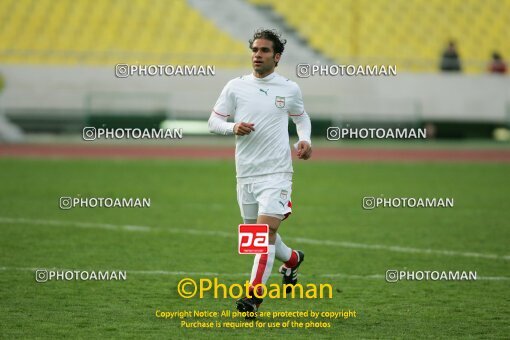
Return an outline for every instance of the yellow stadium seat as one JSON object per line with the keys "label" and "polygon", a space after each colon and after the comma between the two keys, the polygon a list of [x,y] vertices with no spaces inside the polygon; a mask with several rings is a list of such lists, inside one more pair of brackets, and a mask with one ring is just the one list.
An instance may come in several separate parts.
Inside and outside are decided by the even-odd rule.
{"label": "yellow stadium seat", "polygon": [[510,13],[510,0],[495,1],[461,0],[444,1],[440,0],[327,0],[320,1],[308,0],[295,1],[290,0],[250,0],[251,3],[269,5],[290,25],[316,49],[338,62],[349,62],[344,57],[349,56],[351,61],[378,58],[382,61],[403,66],[398,70],[407,71],[432,72],[437,71],[440,55],[449,39],[455,39],[462,57],[468,64],[466,68],[467,72],[485,72],[485,67],[472,65],[483,65],[488,61],[492,51],[510,51],[510,27],[508,23],[508,13]]}
{"label": "yellow stadium seat", "polygon": [[[8,19],[3,22],[4,27],[0,32],[0,63],[59,64],[91,64],[96,65],[141,60],[151,60],[155,63],[171,63],[186,62],[191,59],[196,63],[206,64],[210,63],[208,57],[209,52],[217,48],[216,43],[219,36],[227,47],[219,54],[239,56],[244,45],[219,29],[187,4],[186,0],[144,0],[128,1],[106,0],[99,1],[83,0],[61,0],[57,2],[50,0],[2,0],[0,4],[0,14],[9,12]],[[238,67],[242,63],[235,61],[226,62],[229,66]]]}
{"label": "yellow stadium seat", "polygon": [[[188,5],[187,0],[141,0],[129,1],[107,0],[96,1],[88,0],[2,0],[0,4],[0,14],[5,18],[0,35],[0,63],[71,64],[110,64],[115,61],[145,59],[160,63],[194,62],[208,64],[213,60],[226,67],[246,67],[249,53],[245,42],[238,41],[216,27],[212,22]],[[484,72],[492,52],[498,50],[508,61],[510,48],[508,17],[510,10],[510,0],[495,1],[461,0],[321,0],[249,0],[249,4],[270,6],[314,48],[338,63],[346,63],[367,60],[398,65],[400,71],[426,72],[437,71],[440,55],[448,40],[455,39],[467,72]]]}

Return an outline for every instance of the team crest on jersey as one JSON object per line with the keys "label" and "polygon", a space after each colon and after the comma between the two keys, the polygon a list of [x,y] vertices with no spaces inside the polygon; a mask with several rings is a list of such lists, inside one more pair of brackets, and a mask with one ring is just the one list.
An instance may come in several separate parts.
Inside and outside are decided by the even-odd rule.
{"label": "team crest on jersey", "polygon": [[288,192],[286,190],[282,190],[280,194],[281,199],[283,200],[287,200],[287,198]]}
{"label": "team crest on jersey", "polygon": [[275,103],[276,107],[279,108],[284,108],[285,106],[285,97],[276,96]]}

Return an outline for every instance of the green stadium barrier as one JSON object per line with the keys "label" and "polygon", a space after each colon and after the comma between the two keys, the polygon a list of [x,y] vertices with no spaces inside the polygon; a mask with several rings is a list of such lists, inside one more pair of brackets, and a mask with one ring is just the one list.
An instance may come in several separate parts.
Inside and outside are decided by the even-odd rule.
{"label": "green stadium barrier", "polygon": [[85,101],[85,121],[87,126],[109,128],[158,128],[162,122],[172,116],[170,108],[170,96],[166,94],[142,93],[123,93],[101,92],[94,92],[87,95]]}

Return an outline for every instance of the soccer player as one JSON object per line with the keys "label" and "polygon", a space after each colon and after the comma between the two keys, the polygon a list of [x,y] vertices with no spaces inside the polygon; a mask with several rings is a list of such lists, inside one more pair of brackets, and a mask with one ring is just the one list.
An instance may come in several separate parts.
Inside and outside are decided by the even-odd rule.
{"label": "soccer player", "polygon": [[[217,134],[236,136],[236,148],[237,198],[242,218],[246,224],[269,224],[269,245],[267,254],[256,254],[252,268],[250,283],[252,288],[258,284],[265,284],[271,272],[275,257],[284,263],[279,270],[283,277],[283,284],[296,284],[298,268],[304,259],[304,252],[290,248],[284,243],[277,232],[281,222],[291,214],[291,206],[292,176],[293,172],[288,130],[289,116],[296,125],[299,141],[294,145],[299,159],[308,160],[311,156],[311,122],[304,108],[300,88],[296,83],[274,72],[284,51],[285,40],[275,30],[258,30],[249,41],[253,73],[229,81],[222,91],[215,105],[208,122],[210,131]],[[255,313],[263,300],[252,295],[236,301],[238,311]],[[233,117],[233,122],[227,122],[228,117]]]}

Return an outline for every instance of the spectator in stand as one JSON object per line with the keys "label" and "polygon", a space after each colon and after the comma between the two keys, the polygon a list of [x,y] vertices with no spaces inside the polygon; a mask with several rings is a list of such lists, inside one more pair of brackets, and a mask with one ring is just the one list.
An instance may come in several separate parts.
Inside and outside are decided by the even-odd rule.
{"label": "spectator in stand", "polygon": [[454,41],[449,41],[448,46],[442,54],[440,67],[441,71],[448,72],[461,72],[462,70],[459,54],[458,54],[455,43]]}
{"label": "spectator in stand", "polygon": [[490,64],[489,65],[488,70],[490,73],[499,74],[505,74],[507,71],[507,66],[501,56],[498,52],[494,52],[492,55],[492,59]]}

